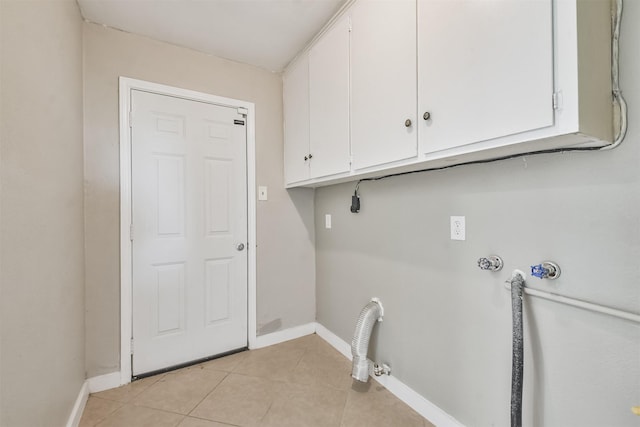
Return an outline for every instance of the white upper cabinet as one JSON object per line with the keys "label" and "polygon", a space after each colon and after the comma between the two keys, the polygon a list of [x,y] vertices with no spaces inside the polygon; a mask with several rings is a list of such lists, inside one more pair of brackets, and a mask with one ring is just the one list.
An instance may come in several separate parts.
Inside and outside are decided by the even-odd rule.
{"label": "white upper cabinet", "polygon": [[353,166],[356,170],[415,157],[417,153],[417,132],[416,109],[416,0],[372,1],[358,1],[350,11],[352,26],[351,41],[351,146]]}
{"label": "white upper cabinet", "polygon": [[309,63],[307,55],[303,55],[297,62],[289,67],[283,77],[284,126],[284,136],[285,140],[284,151],[284,165],[285,185],[310,179],[308,156],[310,152],[309,105]]}
{"label": "white upper cabinet", "polygon": [[513,0],[418,0],[418,98],[420,121],[420,146],[422,152],[428,153],[550,126],[554,124],[553,95],[553,51],[552,0],[519,1]]}
{"label": "white upper cabinet", "polygon": [[317,39],[308,51],[308,100],[303,57],[289,68],[284,78],[286,181],[288,186],[317,186],[363,178],[498,158],[546,150],[605,146],[613,141],[613,113],[611,71],[611,4],[609,0],[356,0],[343,10],[334,25]]}
{"label": "white upper cabinet", "polygon": [[343,16],[312,48],[309,53],[310,125],[310,169],[311,179],[350,171],[349,117],[349,16]]}

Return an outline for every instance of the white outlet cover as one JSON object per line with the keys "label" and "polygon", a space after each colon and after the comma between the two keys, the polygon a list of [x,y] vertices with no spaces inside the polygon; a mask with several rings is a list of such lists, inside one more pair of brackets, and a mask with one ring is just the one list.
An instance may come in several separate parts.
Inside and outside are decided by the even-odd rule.
{"label": "white outlet cover", "polygon": [[332,221],[331,214],[326,214],[325,217],[325,228],[327,229],[331,229],[332,227]]}
{"label": "white outlet cover", "polygon": [[462,240],[462,241],[466,240],[466,235],[465,216],[450,216],[450,224],[451,240]]}

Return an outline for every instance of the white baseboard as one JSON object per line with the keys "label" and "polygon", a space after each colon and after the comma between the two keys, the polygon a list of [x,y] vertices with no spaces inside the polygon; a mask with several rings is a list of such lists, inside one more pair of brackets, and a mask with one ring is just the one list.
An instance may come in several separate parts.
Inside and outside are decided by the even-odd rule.
{"label": "white baseboard", "polygon": [[[460,422],[412,389],[392,375],[384,375],[379,377],[373,376],[371,377],[386,388],[399,399],[405,403],[422,416],[438,427],[465,427]],[[351,346],[346,342],[322,325],[318,323],[316,327],[316,334],[326,341],[342,354],[352,361]]]}
{"label": "white baseboard", "polygon": [[88,388],[90,393],[95,393],[114,388],[121,386],[121,373],[118,371],[111,373],[94,377],[87,379]]}
{"label": "white baseboard", "polygon": [[249,349],[257,349],[273,345],[308,335],[312,334],[316,332],[316,322],[310,323],[283,330],[260,336],[257,336],[255,341]]}
{"label": "white baseboard", "polygon": [[78,427],[85,407],[89,396],[89,390],[88,381],[85,381],[82,386],[80,390],[68,420],[65,427]]}
{"label": "white baseboard", "polygon": [[321,324],[317,323],[316,330],[316,334],[327,342],[331,345],[342,354],[351,361],[352,360],[351,345],[344,341],[332,332],[330,331]]}

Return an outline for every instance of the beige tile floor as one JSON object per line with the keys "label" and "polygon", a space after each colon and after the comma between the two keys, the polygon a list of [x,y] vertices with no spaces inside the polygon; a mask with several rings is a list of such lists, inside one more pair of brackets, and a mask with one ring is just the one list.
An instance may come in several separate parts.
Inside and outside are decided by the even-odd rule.
{"label": "beige tile floor", "polygon": [[158,427],[170,426],[191,427],[223,427],[227,426],[258,427],[429,427],[431,424],[373,380],[364,386],[354,384],[350,377],[350,362],[315,334],[262,349],[240,353],[164,374],[143,379],[122,387],[93,394],[89,398],[80,423],[81,427],[95,426]]}

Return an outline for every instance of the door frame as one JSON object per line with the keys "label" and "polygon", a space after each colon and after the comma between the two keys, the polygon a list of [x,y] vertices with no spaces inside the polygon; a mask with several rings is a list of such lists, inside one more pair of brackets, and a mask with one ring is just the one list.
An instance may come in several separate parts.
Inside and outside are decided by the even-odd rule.
{"label": "door frame", "polygon": [[247,112],[246,116],[247,134],[247,219],[248,223],[247,238],[248,285],[247,294],[247,338],[249,348],[254,348],[256,340],[256,225],[255,144],[255,103],[228,98],[160,84],[119,76],[120,177],[120,339],[120,385],[131,383],[132,368],[131,363],[131,350],[133,315],[132,308],[132,242],[130,238],[130,225],[132,221],[132,174],[130,119],[132,90],[138,90],[195,101],[236,108],[245,108]]}

